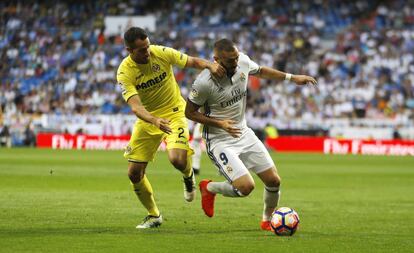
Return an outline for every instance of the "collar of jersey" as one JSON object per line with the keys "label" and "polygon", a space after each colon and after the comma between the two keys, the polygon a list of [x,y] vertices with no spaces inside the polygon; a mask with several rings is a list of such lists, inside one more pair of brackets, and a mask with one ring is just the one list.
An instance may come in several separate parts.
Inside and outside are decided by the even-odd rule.
{"label": "collar of jersey", "polygon": [[132,59],[131,55],[127,56],[129,57],[129,61],[133,64],[132,65],[138,68],[140,67],[149,66],[151,63],[151,55],[149,60],[148,63],[144,64],[140,64],[136,62]]}
{"label": "collar of jersey", "polygon": [[215,78],[211,73],[210,71],[210,75],[213,82],[220,86],[223,86],[221,85],[220,85],[222,80],[230,80],[230,83],[232,86],[235,80],[234,78],[235,76],[238,72],[240,68],[239,64],[236,69],[234,74],[230,78],[226,75],[220,79]]}

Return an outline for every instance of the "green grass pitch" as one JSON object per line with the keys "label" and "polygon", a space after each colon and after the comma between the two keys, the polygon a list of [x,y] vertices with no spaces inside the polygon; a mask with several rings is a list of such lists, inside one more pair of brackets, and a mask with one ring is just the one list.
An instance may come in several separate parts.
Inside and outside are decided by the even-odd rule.
{"label": "green grass pitch", "polygon": [[[282,177],[282,193],[280,205],[295,208],[301,219],[300,230],[292,237],[279,237],[259,229],[262,207],[262,185],[256,176],[256,188],[248,198],[234,199],[217,196],[215,217],[211,218],[204,216],[200,206],[200,196],[192,203],[186,203],[183,198],[183,187],[179,173],[169,164],[165,153],[158,153],[156,161],[149,166],[147,173],[154,189],[157,203],[166,220],[160,228],[138,232],[135,227],[146,214],[133,193],[126,175],[126,164],[121,151],[64,151],[41,149],[0,149],[0,252],[230,252],[414,252],[414,157],[347,156],[271,153]],[[204,154],[201,178],[222,179]]]}

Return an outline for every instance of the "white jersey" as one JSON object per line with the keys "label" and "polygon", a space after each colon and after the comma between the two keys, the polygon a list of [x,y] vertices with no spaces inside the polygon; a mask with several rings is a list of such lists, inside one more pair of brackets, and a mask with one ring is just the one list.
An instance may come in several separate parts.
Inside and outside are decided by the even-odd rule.
{"label": "white jersey", "polygon": [[[226,76],[219,80],[214,79],[211,75],[210,71],[206,69],[200,73],[194,82],[189,97],[190,101],[204,108],[204,114],[207,116],[219,119],[228,119],[236,122],[235,126],[244,132],[248,129],[245,118],[245,114],[247,95],[247,86],[249,74],[254,74],[259,72],[260,68],[258,64],[254,62],[246,55],[242,53],[239,53],[238,65],[235,74],[230,78]],[[204,126],[203,136],[206,140],[219,137],[230,136],[224,129],[208,126]]]}

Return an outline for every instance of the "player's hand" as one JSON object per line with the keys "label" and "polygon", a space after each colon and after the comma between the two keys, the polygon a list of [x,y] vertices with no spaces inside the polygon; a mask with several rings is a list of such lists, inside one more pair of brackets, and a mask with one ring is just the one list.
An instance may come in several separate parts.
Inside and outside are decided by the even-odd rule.
{"label": "player's hand", "polygon": [[235,121],[231,120],[220,120],[220,127],[230,134],[232,137],[237,138],[241,135],[241,130],[238,128],[237,128],[233,126],[237,123]]}
{"label": "player's hand", "polygon": [[209,69],[211,73],[214,77],[219,78],[219,79],[225,76],[226,75],[226,71],[225,68],[215,61],[209,65]]}
{"label": "player's hand", "polygon": [[172,131],[169,125],[170,123],[170,121],[166,119],[160,118],[156,118],[153,124],[159,128],[162,131],[168,134],[171,134],[172,132]]}
{"label": "player's hand", "polygon": [[309,84],[316,85],[317,83],[317,82],[313,77],[305,75],[292,75],[291,80],[297,84],[300,85],[304,85]]}

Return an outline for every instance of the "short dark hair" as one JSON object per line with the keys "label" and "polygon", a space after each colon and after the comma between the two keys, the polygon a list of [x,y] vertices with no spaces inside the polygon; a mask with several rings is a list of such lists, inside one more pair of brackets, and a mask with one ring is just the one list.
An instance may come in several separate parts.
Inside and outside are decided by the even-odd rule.
{"label": "short dark hair", "polygon": [[232,41],[228,39],[220,39],[214,43],[214,49],[218,51],[223,51],[230,52],[234,51],[236,46],[233,41]]}
{"label": "short dark hair", "polygon": [[148,36],[145,30],[141,28],[137,27],[130,27],[124,34],[124,40],[127,47],[133,47],[134,45],[134,43],[137,39],[144,40],[149,37]]}

